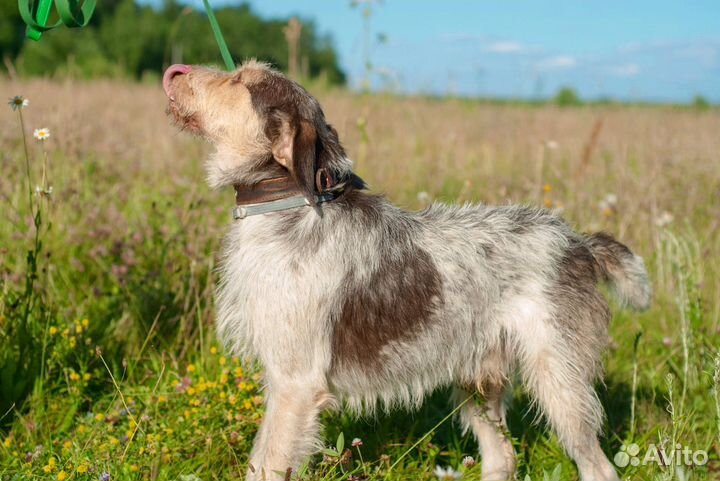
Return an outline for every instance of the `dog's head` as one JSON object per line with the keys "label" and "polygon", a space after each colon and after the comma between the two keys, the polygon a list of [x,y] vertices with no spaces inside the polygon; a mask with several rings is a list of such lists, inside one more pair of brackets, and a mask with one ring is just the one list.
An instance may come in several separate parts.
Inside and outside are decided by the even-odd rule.
{"label": "dog's head", "polygon": [[234,183],[251,184],[269,177],[290,173],[300,187],[310,196],[315,189],[315,174],[321,167],[341,177],[351,169],[334,128],[327,124],[320,104],[303,87],[262,63],[250,60],[233,72],[223,72],[199,66],[175,65],[168,68],[163,79],[163,87],[169,99],[168,112],[180,127],[203,137],[216,146],[216,151],[208,163],[208,180],[215,187]]}

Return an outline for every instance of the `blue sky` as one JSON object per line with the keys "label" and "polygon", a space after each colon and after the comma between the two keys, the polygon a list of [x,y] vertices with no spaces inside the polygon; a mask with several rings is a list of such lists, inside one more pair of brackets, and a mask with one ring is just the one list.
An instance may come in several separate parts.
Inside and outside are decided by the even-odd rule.
{"label": "blue sky", "polygon": [[[720,103],[720,0],[605,0],[601,1],[565,0],[447,0],[437,1],[385,0],[372,6],[371,27],[372,35],[371,60],[376,70],[372,84],[405,92],[423,92],[510,97],[550,96],[562,85],[574,86],[584,98],[610,97],[625,99],[687,101],[698,94]],[[265,17],[285,17],[292,14],[314,20],[320,31],[331,34],[352,86],[359,86],[364,74],[362,6],[352,9],[349,0],[261,0],[249,2],[254,10]],[[381,44],[374,40],[383,33],[388,39]]]}

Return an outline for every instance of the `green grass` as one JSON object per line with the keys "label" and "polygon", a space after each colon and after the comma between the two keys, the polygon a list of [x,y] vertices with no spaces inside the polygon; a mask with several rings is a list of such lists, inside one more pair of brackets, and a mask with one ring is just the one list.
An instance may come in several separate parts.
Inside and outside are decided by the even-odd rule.
{"label": "green grass", "polygon": [[[43,144],[28,138],[31,190],[41,183],[44,156],[53,193],[49,198],[32,194],[33,212],[29,206],[24,146],[16,112],[2,112],[0,206],[0,479],[98,480],[103,472],[118,480],[242,480],[254,433],[262,417],[261,368],[224,352],[215,339],[213,301],[215,255],[228,215],[230,194],[206,190],[199,165],[207,148],[167,127],[158,91],[132,84],[42,84],[0,85],[30,90],[31,105],[23,111],[28,137],[34,127],[49,126],[53,136]],[[566,109],[471,105],[466,102],[355,96],[331,91],[322,99],[369,183],[401,204],[420,208],[428,197],[451,201],[527,202],[559,207],[583,230],[609,229],[646,257],[657,297],[651,310],[640,314],[615,309],[604,383],[597,386],[608,416],[602,446],[611,459],[624,445],[639,444],[642,458],[651,444],[672,446],[676,443],[709,453],[705,466],[629,466],[619,470],[624,478],[646,480],[720,480],[720,346],[717,201],[710,200],[720,186],[716,114],[654,109]],[[317,456],[300,477],[309,480],[340,480],[355,476],[372,480],[434,479],[435,466],[452,466],[470,480],[481,479],[477,445],[450,419],[449,392],[440,390],[416,412],[396,412],[359,420],[342,413],[324,414],[326,445],[336,447],[342,434],[342,450]],[[576,468],[542,424],[532,423],[535,416],[524,390],[516,388],[507,419],[518,455],[519,478],[576,480]],[[592,129],[595,116],[605,118],[606,131],[584,161],[582,141]],[[560,148],[536,147],[537,116],[543,117],[540,141],[559,140]],[[66,88],[85,94],[71,105],[54,99]],[[618,193],[618,205],[599,210],[597,204],[609,191]],[[672,144],[657,144],[666,127],[673,131]],[[657,226],[665,209],[676,217],[670,224]],[[463,468],[463,457],[473,455],[479,464]],[[361,438],[363,446],[350,447],[352,438]]]}

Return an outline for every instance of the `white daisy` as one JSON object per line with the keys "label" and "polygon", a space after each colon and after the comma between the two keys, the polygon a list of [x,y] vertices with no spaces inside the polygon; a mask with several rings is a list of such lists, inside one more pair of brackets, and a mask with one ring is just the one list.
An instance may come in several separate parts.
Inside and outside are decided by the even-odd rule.
{"label": "white daisy", "polygon": [[33,133],[33,135],[36,139],[40,141],[44,141],[48,139],[50,136],[50,132],[48,128],[42,128],[40,129],[35,129]]}
{"label": "white daisy", "polygon": [[8,104],[14,111],[19,109],[23,109],[29,105],[29,100],[22,96],[18,95],[9,99]]}
{"label": "white daisy", "polygon": [[437,478],[442,481],[452,481],[460,479],[462,475],[451,467],[442,468],[441,466],[436,466],[434,473]]}

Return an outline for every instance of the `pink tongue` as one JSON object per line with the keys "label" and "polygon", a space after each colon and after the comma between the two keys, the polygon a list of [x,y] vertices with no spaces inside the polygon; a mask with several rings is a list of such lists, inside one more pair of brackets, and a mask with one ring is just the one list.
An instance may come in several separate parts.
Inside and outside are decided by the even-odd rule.
{"label": "pink tongue", "polygon": [[171,79],[177,75],[186,74],[191,71],[191,67],[189,65],[179,64],[175,64],[168,67],[163,76],[163,88],[165,92],[168,97],[172,98],[171,91]]}

